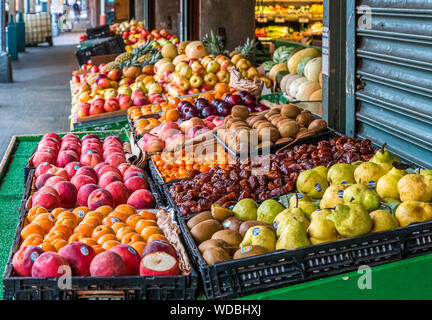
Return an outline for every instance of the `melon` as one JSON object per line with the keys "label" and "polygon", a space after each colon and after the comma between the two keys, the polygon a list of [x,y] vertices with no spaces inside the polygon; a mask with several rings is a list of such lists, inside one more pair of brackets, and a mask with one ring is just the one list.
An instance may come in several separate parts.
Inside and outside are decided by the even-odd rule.
{"label": "melon", "polygon": [[172,60],[174,61],[172,61],[174,65],[176,65],[182,61],[185,60],[189,60],[187,56],[184,54],[182,54],[177,56]]}
{"label": "melon", "polygon": [[161,79],[165,72],[168,71],[174,72],[175,70],[175,65],[172,63],[170,62],[166,62],[158,66],[157,71],[157,77]]}
{"label": "melon", "polygon": [[156,69],[161,65],[166,62],[171,62],[172,60],[168,58],[163,58],[159,60],[154,64],[154,68]]}
{"label": "melon", "polygon": [[280,88],[282,92],[284,92],[286,84],[286,83],[289,79],[289,78],[293,76],[292,74],[288,74],[286,75],[282,78],[282,79],[280,83]]}
{"label": "melon", "polygon": [[161,53],[164,58],[168,58],[173,59],[177,56],[177,48],[174,44],[170,43],[168,43],[164,45],[161,50]]}
{"label": "melon", "polygon": [[305,76],[304,72],[305,68],[309,61],[313,59],[312,57],[306,57],[302,59],[297,66],[297,68],[296,70],[298,75],[303,76]]}
{"label": "melon", "polygon": [[288,69],[290,72],[295,74],[297,71],[297,67],[301,60],[307,57],[311,57],[313,58],[318,57],[322,54],[317,49],[313,48],[308,48],[301,50],[296,53],[288,60],[287,65]]}
{"label": "melon", "polygon": [[304,68],[304,75],[307,79],[311,81],[318,82],[319,80],[319,76],[321,72],[322,68],[322,58],[320,57],[316,57],[318,58],[314,58],[307,62],[307,63]]}
{"label": "melon", "polygon": [[188,58],[191,59],[197,59],[201,57],[203,57],[207,55],[207,51],[204,45],[201,41],[193,41],[186,46],[185,52]]}
{"label": "melon", "polygon": [[275,81],[277,73],[281,71],[288,71],[288,69],[285,63],[280,63],[282,64],[277,64],[272,67],[269,73],[269,78],[273,81]]}
{"label": "melon", "polygon": [[307,81],[301,85],[300,86],[297,92],[296,99],[302,101],[310,101],[310,96],[316,91],[321,89],[321,88],[318,82]]}
{"label": "melon", "polygon": [[296,97],[297,93],[299,88],[303,83],[308,81],[305,77],[301,77],[292,82],[289,88],[289,95],[292,97]]}
{"label": "melon", "polygon": [[322,89],[318,89],[320,90],[317,90],[313,93],[312,94],[309,98],[309,101],[322,101]]}
{"label": "melon", "polygon": [[289,91],[290,86],[292,83],[293,82],[299,78],[301,78],[302,77],[296,74],[290,74],[290,77],[286,80],[285,87],[283,88],[281,88],[283,92],[285,92],[289,94],[290,90]]}

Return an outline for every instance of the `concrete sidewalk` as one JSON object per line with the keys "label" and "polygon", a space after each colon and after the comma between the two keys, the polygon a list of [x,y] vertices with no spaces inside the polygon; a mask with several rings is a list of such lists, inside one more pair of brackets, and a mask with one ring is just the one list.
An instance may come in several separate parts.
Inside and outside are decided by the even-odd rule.
{"label": "concrete sidewalk", "polygon": [[[2,159],[12,136],[17,135],[69,131],[70,123],[68,118],[70,114],[71,102],[69,82],[71,78],[71,72],[79,67],[74,54],[77,45],[60,45],[60,43],[72,43],[61,37],[54,38],[55,47],[45,46],[26,48],[26,53],[19,53],[19,60],[13,62],[13,73],[14,83],[6,84],[0,84],[0,159]],[[76,35],[79,42],[79,34],[64,34],[74,42]]]}

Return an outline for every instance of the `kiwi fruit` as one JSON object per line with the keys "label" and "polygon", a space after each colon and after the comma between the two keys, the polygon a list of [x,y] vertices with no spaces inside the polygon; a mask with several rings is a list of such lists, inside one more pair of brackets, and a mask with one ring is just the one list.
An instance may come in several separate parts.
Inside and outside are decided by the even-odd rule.
{"label": "kiwi fruit", "polygon": [[269,118],[270,123],[272,123],[275,127],[276,125],[279,121],[280,121],[284,119],[281,115],[277,114],[278,115],[274,115]]}
{"label": "kiwi fruit", "polygon": [[255,122],[252,126],[253,129],[257,129],[260,124],[265,123],[270,123],[266,120],[259,120]]}
{"label": "kiwi fruit", "polygon": [[270,141],[265,141],[261,143],[256,146],[257,149],[259,149],[273,145],[274,143]]}
{"label": "kiwi fruit", "polygon": [[211,219],[213,219],[212,215],[210,211],[205,211],[196,215],[187,222],[187,226],[190,230],[191,229],[196,225],[203,221]]}
{"label": "kiwi fruit", "polygon": [[214,233],[222,229],[222,226],[220,222],[216,220],[212,219],[210,220],[206,220],[201,222],[196,225],[190,230],[191,234],[195,241],[199,244],[211,238]]}
{"label": "kiwi fruit", "polygon": [[308,130],[312,130],[316,133],[318,133],[324,131],[326,128],[327,130],[327,124],[325,120],[321,119],[315,119],[309,124],[308,129]]}
{"label": "kiwi fruit", "polygon": [[313,136],[315,135],[315,131],[306,129],[307,130],[302,130],[301,132],[299,131],[296,136],[296,139],[299,139],[307,137]]}
{"label": "kiwi fruit", "polygon": [[254,116],[248,121],[246,121],[250,127],[254,127],[253,126],[257,121],[261,120],[265,120],[266,118],[262,115],[257,115],[259,116]]}
{"label": "kiwi fruit", "polygon": [[275,144],[287,143],[293,141],[293,139],[289,137],[284,137],[286,138],[281,138],[276,141]]}
{"label": "kiwi fruit", "polygon": [[241,242],[242,242],[243,238],[241,234],[237,231],[226,229],[215,232],[212,236],[211,239],[222,240],[226,242],[229,246],[234,247],[238,247]]}
{"label": "kiwi fruit", "polygon": [[203,252],[203,257],[207,264],[211,265],[220,262],[222,262],[230,260],[230,259],[229,255],[227,251],[219,247],[210,247]]}
{"label": "kiwi fruit", "polygon": [[275,128],[275,126],[269,122],[267,121],[263,123],[261,123],[259,124],[256,129],[259,130],[261,130],[263,128]]}
{"label": "kiwi fruit", "polygon": [[225,117],[224,121],[224,125],[227,127],[229,127],[228,122],[234,117],[231,115],[227,115],[229,116]]}
{"label": "kiwi fruit", "polygon": [[250,128],[245,121],[234,121],[236,122],[232,122],[230,128],[234,130],[240,129],[241,128],[245,128],[250,129]]}
{"label": "kiwi fruit", "polygon": [[278,123],[278,128],[280,135],[282,138],[289,137],[295,137],[299,129],[298,125],[297,125],[296,121],[287,119]]}
{"label": "kiwi fruit", "polygon": [[280,114],[281,109],[279,108],[274,108],[270,109],[265,115],[265,118],[268,119],[270,119],[271,116],[276,114]]}
{"label": "kiwi fruit", "polygon": [[236,142],[238,143],[242,142],[247,143],[245,142],[249,143],[250,139],[250,129],[241,129],[237,131],[236,136]]}
{"label": "kiwi fruit", "polygon": [[285,104],[281,109],[281,114],[284,118],[285,117],[293,119],[297,119],[295,118],[300,114],[301,110],[299,107],[293,104]]}
{"label": "kiwi fruit", "polygon": [[246,119],[249,115],[249,111],[247,107],[245,106],[239,105],[235,105],[231,110],[231,115],[232,113],[233,117],[238,117],[244,119]]}
{"label": "kiwi fruit", "polygon": [[296,120],[297,124],[301,127],[308,128],[308,127],[313,120],[315,120],[315,118],[310,111],[304,110],[298,116],[297,114]]}
{"label": "kiwi fruit", "polygon": [[201,243],[198,247],[199,251],[202,253],[206,250],[211,247],[219,247],[225,250],[228,248],[228,244],[224,241],[219,239],[210,239]]}
{"label": "kiwi fruit", "polygon": [[231,210],[227,208],[220,206],[215,206],[215,204],[212,204],[211,209],[211,214],[213,218],[219,221],[223,221],[230,217],[234,215],[234,212]]}
{"label": "kiwi fruit", "polygon": [[233,217],[233,216],[224,220],[222,224],[223,228],[226,229],[237,231],[239,231],[240,225],[245,221],[237,217]]}
{"label": "kiwi fruit", "polygon": [[230,128],[233,123],[238,121],[242,121],[243,123],[244,119],[237,117],[233,117],[231,114],[230,116],[232,117],[230,118],[225,122],[225,126],[228,128]]}
{"label": "kiwi fruit", "polygon": [[263,221],[253,220],[249,220],[242,223],[239,229],[239,232],[243,238],[249,228],[256,226],[264,226],[268,227],[276,236],[276,232],[273,226],[270,224]]}
{"label": "kiwi fruit", "polygon": [[271,127],[264,127],[260,129],[258,129],[258,135],[261,141],[265,141],[270,140],[271,142],[275,142],[276,141],[280,138],[280,134],[278,129],[273,126]]}
{"label": "kiwi fruit", "polygon": [[233,259],[239,259],[248,257],[255,256],[263,254],[268,253],[268,251],[265,247],[257,245],[253,245],[251,246],[246,246],[239,249],[234,253]]}

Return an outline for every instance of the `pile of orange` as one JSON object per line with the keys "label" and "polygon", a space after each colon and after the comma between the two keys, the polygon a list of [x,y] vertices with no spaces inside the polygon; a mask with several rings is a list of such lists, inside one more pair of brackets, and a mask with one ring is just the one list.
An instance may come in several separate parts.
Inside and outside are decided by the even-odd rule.
{"label": "pile of orange", "polygon": [[139,213],[131,206],[123,204],[118,206],[114,209],[108,206],[104,206],[92,211],[86,207],[79,207],[71,211],[60,208],[54,209],[51,213],[43,207],[37,206],[31,208],[25,220],[24,227],[21,232],[21,247],[28,245],[40,246],[45,251],[52,251],[57,252],[68,243],[75,242],[82,242],[93,247],[96,253],[106,251],[119,244],[127,244],[135,248],[140,255],[149,241],[160,240],[168,241],[163,232],[158,226],[156,214],[145,210]]}
{"label": "pile of orange", "polygon": [[218,166],[223,169],[227,168],[231,159],[222,146],[218,146],[217,151],[214,153],[206,155],[197,155],[192,152],[185,154],[184,150],[181,152],[176,153],[170,152],[164,152],[153,156],[152,159],[156,166],[161,176],[165,182],[171,181],[188,177],[188,172],[192,170],[198,170],[205,173],[210,171],[211,168]]}

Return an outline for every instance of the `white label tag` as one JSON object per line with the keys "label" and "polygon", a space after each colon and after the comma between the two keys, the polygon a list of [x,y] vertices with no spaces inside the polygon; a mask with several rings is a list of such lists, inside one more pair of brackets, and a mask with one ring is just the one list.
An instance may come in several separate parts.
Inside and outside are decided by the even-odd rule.
{"label": "white label tag", "polygon": [[329,28],[327,27],[323,27],[322,38],[322,71],[323,75],[329,76]]}

